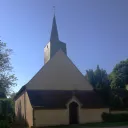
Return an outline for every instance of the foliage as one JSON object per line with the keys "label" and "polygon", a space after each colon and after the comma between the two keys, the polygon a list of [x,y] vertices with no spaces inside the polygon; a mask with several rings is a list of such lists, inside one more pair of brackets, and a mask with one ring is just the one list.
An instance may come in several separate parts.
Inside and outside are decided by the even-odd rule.
{"label": "foliage", "polygon": [[5,120],[11,123],[12,121],[13,123],[14,117],[14,102],[10,99],[3,99],[5,100],[0,100],[0,107],[1,105],[0,109],[1,107],[0,120]]}
{"label": "foliage", "polygon": [[[106,105],[108,105],[110,109],[114,109],[115,110],[116,109],[121,110],[126,108],[127,104],[126,105],[127,101],[125,104],[123,97],[121,97],[117,94],[113,92],[115,91],[111,90],[111,87],[109,86],[104,87],[106,88],[98,89],[94,89],[94,91],[96,91],[100,96],[102,98]],[[128,99],[126,96],[126,101]]]}
{"label": "foliage", "polygon": [[91,85],[95,88],[104,88],[105,86],[109,86],[110,82],[109,83],[109,78],[107,73],[106,70],[102,69],[98,66],[97,67],[95,71],[91,70],[93,69],[86,70],[87,74],[86,73],[87,77],[87,78]]}
{"label": "foliage", "polygon": [[[128,104],[127,100],[128,98],[128,92],[127,94],[125,90],[125,92],[118,92],[117,88],[124,88],[126,85],[128,89],[128,59],[126,60],[121,62],[115,66],[111,74],[109,76],[107,73],[104,69],[101,69],[98,65],[95,71],[91,70],[93,69],[87,70],[86,78],[87,78],[91,85],[93,85],[95,91],[98,92],[105,102],[107,104],[108,104],[111,109],[120,109],[125,108]],[[117,89],[111,89],[111,87]],[[123,93],[123,95],[121,94]]]}
{"label": "foliage", "polygon": [[16,93],[14,92],[12,92],[9,96],[13,101],[14,96],[15,98]]}
{"label": "foliage", "polygon": [[125,88],[125,87],[128,83],[128,59],[125,60],[120,62],[121,63],[116,64],[116,65],[111,73],[109,77],[111,82],[111,87],[114,88]]}
{"label": "foliage", "polygon": [[112,94],[112,96],[110,102],[110,108],[115,110],[116,109],[120,110],[125,108],[122,98],[120,96]]}
{"label": "foliage", "polygon": [[8,94],[10,91],[10,89],[11,87],[16,85],[15,81],[16,81],[17,78],[16,78],[14,74],[12,74],[12,69],[13,69],[10,63],[10,55],[12,52],[12,50],[11,49],[7,49],[6,46],[7,45],[0,40],[0,91],[6,93],[4,94]]}
{"label": "foliage", "polygon": [[105,100],[105,104],[110,106],[111,105],[111,101],[113,96],[111,95],[113,94],[111,90],[110,86],[107,86],[103,88],[98,89],[100,88],[94,89],[94,91],[98,93],[103,100],[104,102]]}
{"label": "foliage", "polygon": [[105,113],[105,111],[102,115],[102,117],[103,121],[108,122],[123,122],[128,121],[128,113],[117,114]]}
{"label": "foliage", "polygon": [[82,126],[91,127],[91,128],[94,127],[98,128],[103,127],[101,128],[106,127],[112,127],[116,128],[118,126],[128,126],[128,122],[93,122],[95,123],[90,123],[82,124]]}
{"label": "foliage", "polygon": [[10,128],[10,127],[9,123],[5,120],[0,120],[0,128]]}

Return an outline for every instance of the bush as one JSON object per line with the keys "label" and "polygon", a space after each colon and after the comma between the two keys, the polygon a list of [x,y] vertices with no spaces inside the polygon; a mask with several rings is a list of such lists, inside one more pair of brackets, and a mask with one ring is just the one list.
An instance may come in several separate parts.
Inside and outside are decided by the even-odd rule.
{"label": "bush", "polygon": [[0,128],[10,128],[9,123],[7,121],[3,120],[1,120],[0,123]]}
{"label": "bush", "polygon": [[10,99],[2,99],[4,100],[0,100],[0,120],[7,120],[11,123],[12,123],[14,119],[14,114],[15,116],[14,112],[14,108],[13,101]]}
{"label": "bush", "polygon": [[103,113],[102,116],[103,121],[106,122],[123,122],[128,121],[128,114],[123,113],[121,114],[112,114],[108,113],[110,114],[106,113]]}

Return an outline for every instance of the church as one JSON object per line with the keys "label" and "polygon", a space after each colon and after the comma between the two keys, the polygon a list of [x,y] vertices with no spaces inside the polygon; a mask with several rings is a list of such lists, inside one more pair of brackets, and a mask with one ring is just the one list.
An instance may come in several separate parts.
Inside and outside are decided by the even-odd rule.
{"label": "church", "polygon": [[67,54],[67,50],[66,43],[60,41],[57,28],[56,19],[55,15],[54,15],[52,24],[52,28],[49,42],[44,49],[44,65],[30,81],[19,90],[14,99],[15,101],[15,110],[16,120],[20,122],[26,122],[29,127],[33,127],[54,126],[61,125],[78,124],[82,124],[92,122],[101,122],[102,120],[101,116],[103,112],[109,112],[109,109],[101,98],[97,93],[93,91],[93,88],[83,75],[73,63],[70,59]]}

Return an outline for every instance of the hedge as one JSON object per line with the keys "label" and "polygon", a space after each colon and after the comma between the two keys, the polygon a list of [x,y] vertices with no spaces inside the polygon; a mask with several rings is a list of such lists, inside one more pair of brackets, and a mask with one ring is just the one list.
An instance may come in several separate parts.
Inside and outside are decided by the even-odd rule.
{"label": "hedge", "polygon": [[9,123],[8,122],[4,120],[0,120],[0,128],[10,128]]}

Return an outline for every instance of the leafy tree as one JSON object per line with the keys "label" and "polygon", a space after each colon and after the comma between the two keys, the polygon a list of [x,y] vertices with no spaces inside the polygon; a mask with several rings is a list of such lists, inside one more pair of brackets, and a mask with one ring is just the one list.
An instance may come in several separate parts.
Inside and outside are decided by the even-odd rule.
{"label": "leafy tree", "polygon": [[14,96],[15,98],[16,93],[14,92],[13,91],[10,95],[10,97],[13,101]]}
{"label": "leafy tree", "polygon": [[86,76],[91,85],[95,88],[104,88],[105,86],[109,86],[110,82],[109,83],[109,78],[107,73],[106,70],[100,68],[99,66],[99,64],[94,72],[92,69],[87,70],[86,72],[87,72]]}
{"label": "leafy tree", "polygon": [[4,100],[0,100],[0,107],[1,105],[0,111],[1,109],[0,114],[0,120],[6,120],[10,122],[12,122],[14,118],[14,101],[13,103],[12,99],[2,99]]}
{"label": "leafy tree", "polygon": [[0,39],[0,91],[6,93],[4,94],[9,94],[11,90],[11,87],[16,85],[15,81],[16,81],[17,78],[15,76],[12,72],[13,67],[11,66],[10,59],[10,55],[12,52],[12,50],[7,48],[6,45],[6,43],[3,43]]}
{"label": "leafy tree", "polygon": [[96,84],[96,81],[94,71],[91,69],[87,70],[86,69],[86,73],[87,73],[85,77],[87,78],[91,85],[95,88]]}
{"label": "leafy tree", "polygon": [[111,86],[106,86],[103,88],[98,88],[94,89],[95,93],[96,91],[104,101],[106,105],[111,106],[111,103],[113,95],[112,91],[110,87]]}
{"label": "leafy tree", "polygon": [[106,70],[100,68],[98,64],[96,70],[93,71],[92,69],[85,71],[87,72],[86,77],[90,83],[93,87],[95,92],[97,92],[103,99],[106,105],[111,106],[111,104],[112,100],[111,100],[113,96],[113,94],[109,85],[110,85],[109,77],[106,71]]}
{"label": "leafy tree", "polygon": [[120,62],[121,63],[116,64],[116,65],[110,75],[111,87],[114,88],[125,88],[125,87],[128,83],[128,59],[125,60]]}
{"label": "leafy tree", "polygon": [[[100,96],[104,99],[105,103],[107,103],[111,109],[121,109],[125,107],[128,103],[126,102],[127,100],[128,94],[126,94],[126,90],[124,96],[123,96],[118,93],[117,94],[118,90],[117,88],[123,88],[127,87],[128,89],[128,59],[126,60],[121,62],[115,66],[111,74],[109,76],[107,73],[104,69],[101,69],[98,65],[96,69],[96,70],[93,71],[92,69],[88,70],[87,71],[86,77],[90,83],[94,87],[94,91],[95,91],[100,94]],[[110,89],[113,88],[115,89]],[[112,86],[109,86],[110,85]]]}

